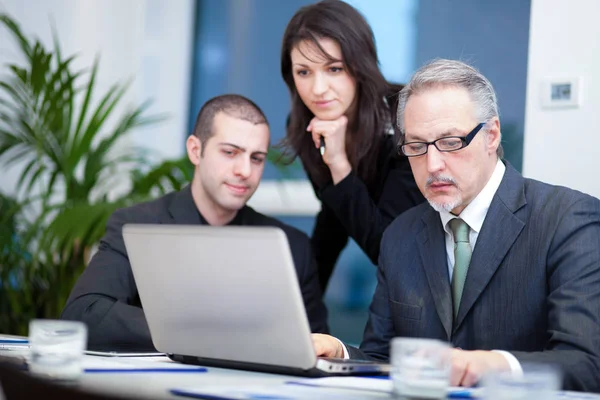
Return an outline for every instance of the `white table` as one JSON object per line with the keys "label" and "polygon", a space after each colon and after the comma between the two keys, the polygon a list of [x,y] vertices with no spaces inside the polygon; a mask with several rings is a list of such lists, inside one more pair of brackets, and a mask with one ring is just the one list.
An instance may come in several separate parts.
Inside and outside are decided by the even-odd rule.
{"label": "white table", "polygon": [[[174,388],[196,388],[208,386],[222,385],[234,388],[261,385],[276,386],[292,380],[303,379],[298,377],[218,368],[207,368],[207,372],[137,372],[115,373],[85,373],[79,383],[79,387],[88,391],[139,398],[156,399],[184,399],[186,398],[170,394],[170,390]],[[363,399],[373,399],[390,398],[389,394],[364,391],[357,392],[345,389],[319,388],[310,389],[320,391],[326,398],[328,393],[337,393],[348,397],[360,395]]]}
{"label": "white table", "polygon": [[[225,386],[231,388],[241,388],[251,386],[277,386],[289,381],[303,379],[298,377],[209,367],[206,372],[114,372],[84,373],[80,379],[77,386],[84,390],[92,392],[117,395],[140,399],[185,399],[183,397],[170,394],[171,389],[201,388],[208,386]],[[328,394],[338,394],[349,398],[358,396],[364,399],[375,399],[390,398],[389,394],[374,392],[343,389],[321,388],[314,388],[319,391],[307,398],[329,398]],[[600,395],[581,393],[576,393],[574,397],[567,394],[560,397],[561,399],[600,400]],[[142,358],[135,359],[154,364],[158,367],[166,363],[173,364],[167,357],[157,358]],[[87,360],[108,359],[112,358],[93,356],[86,355]],[[8,338],[8,335],[0,335],[0,338]],[[14,336],[10,338],[19,338]]]}
{"label": "white table", "polygon": [[[207,372],[171,372],[153,373],[149,372],[131,373],[85,373],[80,382],[81,388],[90,391],[114,394],[137,398],[160,399],[184,399],[185,397],[170,394],[170,389],[200,388],[208,386],[225,386],[231,388],[240,388],[252,386],[277,386],[293,380],[304,379],[299,377],[217,368],[207,368]],[[358,390],[326,388],[310,388],[312,395],[306,397],[307,399],[322,398],[330,398],[333,394],[341,395],[345,398],[378,399],[391,399],[390,395],[386,393]],[[584,393],[562,392],[560,400],[600,400],[600,395]]]}

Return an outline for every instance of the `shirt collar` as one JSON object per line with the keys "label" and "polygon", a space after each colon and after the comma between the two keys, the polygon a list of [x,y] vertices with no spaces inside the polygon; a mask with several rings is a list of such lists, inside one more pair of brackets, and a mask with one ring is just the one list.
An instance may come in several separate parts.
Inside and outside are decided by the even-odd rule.
{"label": "shirt collar", "polygon": [[[495,194],[499,187],[506,169],[505,165],[498,159],[496,166],[492,175],[482,190],[467,206],[461,213],[459,217],[465,221],[473,231],[479,233],[485,219],[488,210]],[[456,216],[446,211],[440,211],[440,218],[445,231],[450,234],[448,224],[451,219],[456,218]]]}
{"label": "shirt collar", "polygon": [[[238,211],[233,219],[225,225],[228,226],[240,226],[247,225],[248,223],[246,217],[248,206],[244,206]],[[204,217],[198,209],[198,213],[200,220],[200,224],[205,225],[209,225],[205,218]]]}

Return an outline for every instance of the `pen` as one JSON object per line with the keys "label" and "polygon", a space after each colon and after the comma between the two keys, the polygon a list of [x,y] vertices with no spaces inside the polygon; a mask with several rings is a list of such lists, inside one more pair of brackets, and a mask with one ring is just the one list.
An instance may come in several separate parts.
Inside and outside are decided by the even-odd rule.
{"label": "pen", "polygon": [[452,399],[471,399],[475,397],[472,391],[467,389],[463,390],[450,391],[447,395],[447,398]]}
{"label": "pen", "polygon": [[320,152],[321,156],[323,156],[325,151],[325,140],[323,136],[320,136]]}

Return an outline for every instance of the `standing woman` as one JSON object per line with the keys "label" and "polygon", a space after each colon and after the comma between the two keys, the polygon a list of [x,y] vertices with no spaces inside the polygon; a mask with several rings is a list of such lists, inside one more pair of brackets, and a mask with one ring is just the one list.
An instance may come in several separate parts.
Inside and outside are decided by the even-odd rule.
{"label": "standing woman", "polygon": [[282,75],[290,91],[292,106],[286,136],[282,144],[286,154],[292,158],[299,157],[321,203],[321,207],[311,239],[318,264],[321,284],[324,293],[339,255],[347,243],[349,235],[357,242],[373,263],[377,264],[381,238],[385,229],[396,216],[424,200],[415,183],[407,158],[397,153],[395,114],[397,95],[402,86],[388,84],[379,69],[377,54],[372,30],[362,15],[349,4],[336,0],[325,0],[299,9],[288,24],[283,39],[281,58]]}

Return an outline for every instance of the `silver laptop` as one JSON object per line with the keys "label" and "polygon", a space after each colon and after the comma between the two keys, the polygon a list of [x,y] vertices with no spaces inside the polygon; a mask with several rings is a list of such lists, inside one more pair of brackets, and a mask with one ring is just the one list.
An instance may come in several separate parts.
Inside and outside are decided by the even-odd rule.
{"label": "silver laptop", "polygon": [[177,361],[202,365],[309,376],[349,374],[382,374],[390,370],[387,364],[353,360],[317,359],[314,353],[309,326],[287,238],[281,229],[273,227],[229,227],[129,224],[123,227],[123,236],[154,346]]}

